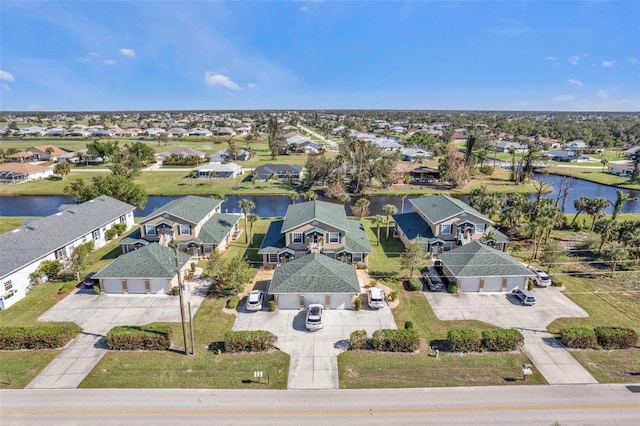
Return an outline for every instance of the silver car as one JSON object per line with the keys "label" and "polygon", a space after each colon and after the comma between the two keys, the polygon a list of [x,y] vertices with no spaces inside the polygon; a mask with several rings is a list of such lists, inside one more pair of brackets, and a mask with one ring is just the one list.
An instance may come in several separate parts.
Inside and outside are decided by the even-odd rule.
{"label": "silver car", "polygon": [[252,290],[249,294],[246,305],[246,309],[249,311],[258,311],[262,310],[262,306],[263,302],[264,294],[261,290]]}
{"label": "silver car", "polygon": [[319,330],[323,328],[323,313],[324,307],[319,304],[310,304],[307,311],[305,324],[306,328],[310,331],[315,331]]}
{"label": "silver car", "polygon": [[531,266],[527,268],[536,275],[532,279],[536,286],[543,287],[549,287],[552,283],[551,279],[547,273],[541,270]]}

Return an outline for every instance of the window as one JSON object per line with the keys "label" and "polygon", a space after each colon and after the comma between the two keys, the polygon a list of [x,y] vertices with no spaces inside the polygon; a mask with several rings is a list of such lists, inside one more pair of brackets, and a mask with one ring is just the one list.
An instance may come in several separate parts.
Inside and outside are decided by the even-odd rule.
{"label": "window", "polygon": [[292,233],[292,243],[303,243],[303,234],[301,233]]}
{"label": "window", "polygon": [[92,237],[94,240],[98,240],[100,237],[100,231],[98,230],[94,230],[92,233]]}
{"label": "window", "polygon": [[189,235],[191,234],[190,229],[191,231],[190,225],[186,224],[180,224],[179,227],[179,235]]}
{"label": "window", "polygon": [[126,216],[122,216],[119,218],[119,222],[122,223],[126,223]]}
{"label": "window", "polygon": [[268,254],[268,263],[278,263],[278,255],[276,254]]}
{"label": "window", "polygon": [[4,283],[4,287],[5,291],[7,291],[11,290],[13,286],[12,287],[12,282],[13,281],[9,280]]}
{"label": "window", "polygon": [[362,253],[354,253],[352,256],[352,262],[355,263],[359,263],[363,261],[362,258]]}
{"label": "window", "polygon": [[63,249],[58,249],[60,250],[56,250],[55,254],[56,260],[63,260],[64,256],[64,252]]}
{"label": "window", "polygon": [[486,230],[486,224],[476,224],[475,227],[475,233],[478,234],[484,234]]}
{"label": "window", "polygon": [[444,234],[451,234],[452,230],[452,225],[450,224],[442,224],[441,227],[441,233]]}
{"label": "window", "polygon": [[145,234],[148,235],[156,235],[156,230],[154,225],[145,225]]}
{"label": "window", "polygon": [[340,233],[338,232],[329,232],[329,243],[340,243]]}
{"label": "window", "polygon": [[452,243],[450,242],[446,242],[443,247],[444,251],[448,251],[452,249]]}

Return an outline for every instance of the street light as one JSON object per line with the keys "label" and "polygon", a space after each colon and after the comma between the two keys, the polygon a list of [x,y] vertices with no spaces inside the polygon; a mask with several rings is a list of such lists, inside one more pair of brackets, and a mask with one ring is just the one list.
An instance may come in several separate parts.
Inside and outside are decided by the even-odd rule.
{"label": "street light", "polygon": [[184,307],[183,298],[183,285],[179,262],[178,255],[178,245],[176,241],[172,239],[168,246],[174,249],[175,257],[176,268],[178,277],[179,289],[179,298],[181,318],[182,327],[184,342],[184,354],[188,356],[187,332],[186,328]]}

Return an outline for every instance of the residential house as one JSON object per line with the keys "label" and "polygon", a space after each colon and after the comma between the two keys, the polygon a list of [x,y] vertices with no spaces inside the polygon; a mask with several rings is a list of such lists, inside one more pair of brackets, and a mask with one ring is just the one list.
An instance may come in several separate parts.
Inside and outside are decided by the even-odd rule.
{"label": "residential house", "polygon": [[218,136],[233,136],[236,134],[234,129],[229,127],[216,127],[213,129],[213,133]]}
{"label": "residential house", "polygon": [[624,151],[624,157],[627,159],[633,159],[639,152],[640,154],[640,146],[635,146],[631,148]]}
{"label": "residential house", "polygon": [[258,180],[263,181],[267,181],[272,175],[281,180],[285,180],[302,181],[304,168],[302,165],[276,164],[270,164],[270,163],[255,168],[254,173],[258,175]]}
{"label": "residential house", "polygon": [[320,145],[310,140],[306,140],[298,144],[298,152],[302,152],[308,154],[316,154],[322,151],[323,149],[324,148]]}
{"label": "residential house", "polygon": [[404,146],[392,139],[384,138],[375,138],[372,142],[374,142],[372,143],[385,151],[392,151],[401,150]]}
{"label": "residential house", "polygon": [[56,161],[58,156],[68,154],[68,151],[53,145],[42,145],[28,148],[25,151],[16,153],[9,156],[10,161],[21,162],[55,161]]}
{"label": "residential house", "polygon": [[227,149],[223,149],[208,156],[209,162],[216,163],[220,163],[230,161],[245,161],[249,160],[251,156],[251,151],[243,149],[239,149],[236,155],[234,156],[229,155]]}
{"label": "residential house", "polygon": [[32,127],[27,127],[19,129],[18,134],[18,136],[24,137],[25,136],[35,136],[42,135],[46,132],[46,128],[45,127],[37,126],[30,126]]}
{"label": "residential house", "polygon": [[188,136],[195,137],[207,137],[212,136],[212,132],[206,129],[200,128],[193,128],[189,130]]}
{"label": "residential house", "polygon": [[552,161],[565,162],[585,162],[596,161],[587,155],[582,153],[579,154],[576,150],[556,150],[545,153]]}
{"label": "residential house", "polygon": [[492,227],[493,221],[462,201],[445,195],[435,195],[408,200],[414,211],[393,215],[395,226],[394,235],[400,239],[405,246],[416,243],[423,244],[428,252],[435,256],[443,251],[447,251],[475,240],[485,239],[489,235],[493,236],[491,243],[498,249],[504,251],[510,240],[496,229]]}
{"label": "residential house", "polygon": [[163,161],[173,155],[186,158],[194,158],[205,159],[207,153],[188,147],[175,147],[167,151],[157,154],[156,153],[156,158],[161,161]]}
{"label": "residential house", "polygon": [[574,140],[565,144],[564,148],[568,150],[583,150],[587,148],[587,143],[581,140]]}
{"label": "residential house", "polygon": [[0,309],[6,309],[24,297],[30,282],[29,275],[36,271],[44,260],[58,260],[66,265],[75,247],[92,240],[96,249],[104,246],[107,242],[105,232],[116,224],[124,224],[128,230],[134,225],[134,206],[104,195],[81,204],[66,206],[59,212],[49,216],[31,221],[23,227],[0,235],[0,245],[3,251],[0,267],[0,291],[5,291],[0,298]]}
{"label": "residential house", "polygon": [[562,145],[560,140],[549,138],[544,138],[542,137],[538,139],[536,143],[544,149],[547,150],[552,149],[556,149],[561,148]]}
{"label": "residential house", "polygon": [[26,163],[6,163],[0,165],[0,183],[19,183],[46,178],[53,175],[53,167],[44,167],[44,166]]}
{"label": "residential house", "polygon": [[189,132],[186,129],[182,128],[171,128],[166,131],[166,135],[169,137],[181,137],[188,136]]}
{"label": "residential house", "polygon": [[634,166],[631,161],[624,161],[626,162],[614,163],[610,163],[607,167],[607,173],[618,176],[623,177],[629,177],[633,175]]}
{"label": "residential house", "polygon": [[524,153],[528,152],[529,147],[520,143],[503,140],[496,143],[495,146],[495,151],[497,152],[506,153],[510,152],[511,147],[518,153]]}
{"label": "residential house", "polygon": [[241,216],[237,215],[220,213],[222,200],[213,198],[193,196],[187,196],[172,201],[145,217],[140,223],[139,230],[119,242],[124,254],[146,246],[157,241],[162,245],[167,245],[171,240],[175,240],[182,251],[188,251],[192,256],[209,255],[213,250],[224,251],[231,241],[235,240],[240,233],[238,222]]}
{"label": "residential house", "polygon": [[243,174],[243,167],[236,163],[231,162],[227,163],[207,163],[193,169],[197,174],[199,179],[220,178],[235,178]]}
{"label": "residential house", "polygon": [[278,220],[271,223],[258,252],[263,258],[263,263],[265,267],[281,264],[304,256],[309,253],[320,253],[333,259],[352,264],[368,263],[368,254],[372,252],[364,227],[360,221],[348,219],[342,205],[321,201],[311,201],[289,205],[283,220]]}
{"label": "residential house", "polygon": [[400,151],[402,154],[402,161],[420,161],[425,160],[427,161],[433,159],[433,154],[427,151],[421,149],[407,148],[401,148]]}

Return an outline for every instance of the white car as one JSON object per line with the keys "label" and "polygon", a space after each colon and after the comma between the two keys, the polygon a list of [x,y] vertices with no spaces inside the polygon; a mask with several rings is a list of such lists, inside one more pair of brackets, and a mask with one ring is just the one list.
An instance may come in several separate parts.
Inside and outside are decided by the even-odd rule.
{"label": "white car", "polygon": [[305,324],[306,328],[310,331],[314,331],[319,330],[323,328],[323,313],[324,307],[319,304],[310,304],[307,311]]}
{"label": "white car", "polygon": [[262,306],[264,295],[263,291],[257,290],[252,290],[249,294],[246,305],[246,309],[249,311],[258,311],[262,310]]}
{"label": "white car", "polygon": [[548,287],[552,284],[551,279],[547,273],[539,269],[531,266],[527,268],[536,275],[532,278],[532,280],[535,284],[536,285],[540,287]]}
{"label": "white car", "polygon": [[373,309],[379,309],[384,308],[384,294],[380,288],[373,287],[368,290],[367,296],[368,302],[368,306]]}

